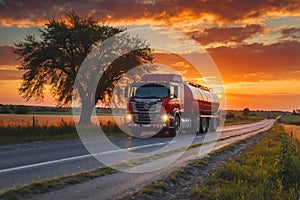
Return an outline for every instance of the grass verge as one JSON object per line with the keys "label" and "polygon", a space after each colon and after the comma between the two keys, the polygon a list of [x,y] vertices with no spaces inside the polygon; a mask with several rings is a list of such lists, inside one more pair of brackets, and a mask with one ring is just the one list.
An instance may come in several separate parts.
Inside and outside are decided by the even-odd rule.
{"label": "grass verge", "polygon": [[194,188],[190,191],[190,195],[191,199],[295,199],[299,193],[300,179],[300,155],[296,148],[295,143],[283,130],[281,126],[275,124],[271,131],[271,133],[240,157],[232,160],[216,172],[203,184],[196,184]]}
{"label": "grass verge", "polygon": [[25,196],[30,196],[38,194],[42,194],[61,189],[66,186],[84,182],[85,181],[93,179],[97,177],[103,176],[108,174],[112,174],[116,172],[117,171],[113,169],[108,167],[104,167],[88,172],[84,172],[78,173],[68,176],[59,177],[43,181],[32,181],[31,185],[21,187],[17,187],[13,189],[8,190],[0,191],[0,199],[7,200],[17,199],[21,199]]}

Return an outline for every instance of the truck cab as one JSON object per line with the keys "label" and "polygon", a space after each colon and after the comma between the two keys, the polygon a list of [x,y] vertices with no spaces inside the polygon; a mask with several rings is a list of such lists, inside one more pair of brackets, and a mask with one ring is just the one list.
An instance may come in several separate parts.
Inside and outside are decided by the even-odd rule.
{"label": "truck cab", "polygon": [[143,130],[153,130],[157,132],[171,128],[174,128],[174,118],[175,114],[180,114],[182,106],[180,100],[182,87],[179,83],[173,82],[149,82],[141,82],[133,83],[130,87],[130,97],[128,101],[128,109],[129,113],[128,117],[128,125],[132,130],[132,134],[138,137]]}

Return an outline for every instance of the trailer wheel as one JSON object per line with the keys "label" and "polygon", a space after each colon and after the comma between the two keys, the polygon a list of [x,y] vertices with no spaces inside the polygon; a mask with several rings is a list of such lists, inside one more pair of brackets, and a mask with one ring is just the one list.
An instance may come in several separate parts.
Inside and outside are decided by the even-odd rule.
{"label": "trailer wheel", "polygon": [[169,131],[169,135],[172,137],[174,137],[179,134],[181,130],[180,122],[180,118],[177,114],[175,117],[174,126],[174,128]]}
{"label": "trailer wheel", "polygon": [[200,131],[202,133],[207,133],[208,129],[208,119],[206,118],[201,118],[200,121],[201,122]]}
{"label": "trailer wheel", "polygon": [[197,135],[200,131],[200,120],[199,116],[197,116],[193,118],[193,123],[194,121],[192,128],[191,127],[192,133],[192,134],[196,134]]}

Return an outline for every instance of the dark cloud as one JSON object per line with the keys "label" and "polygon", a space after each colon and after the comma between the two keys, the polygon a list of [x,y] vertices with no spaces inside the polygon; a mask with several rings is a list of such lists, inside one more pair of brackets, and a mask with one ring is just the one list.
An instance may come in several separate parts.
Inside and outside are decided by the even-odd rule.
{"label": "dark cloud", "polygon": [[216,28],[204,29],[202,33],[195,33],[195,32],[191,34],[194,39],[204,45],[214,42],[220,42],[224,43],[233,42],[241,42],[246,39],[257,33],[261,33],[264,29],[261,25],[253,24],[242,27],[234,27]]}
{"label": "dark cloud", "polygon": [[296,28],[292,27],[294,28],[283,29],[281,32],[282,34],[282,38],[285,39],[290,39],[295,40],[300,39],[300,28]]}
{"label": "dark cloud", "polygon": [[174,21],[184,20],[185,14],[189,17],[195,17],[196,19],[208,13],[216,16],[218,20],[225,21],[232,21],[263,16],[269,11],[291,12],[295,11],[299,11],[300,5],[300,1],[296,0],[275,0],[271,1],[267,0],[237,1],[225,1],[211,0],[207,1],[201,0],[190,1],[174,0],[151,1],[135,0],[108,0],[96,1],[92,0],[86,1],[77,1],[73,0],[61,1],[56,0],[50,1],[37,1],[23,0],[21,1],[5,1],[5,4],[0,4],[1,11],[0,16],[3,19],[9,21],[28,20],[34,22],[42,21],[54,17],[59,17],[63,15],[68,11],[73,10],[83,15],[89,15],[98,18],[103,21],[112,20],[112,21],[145,19],[162,20],[168,23],[174,23]]}
{"label": "dark cloud", "polygon": [[0,46],[0,65],[16,65],[20,63],[17,59],[17,57],[13,52],[13,48],[12,46],[4,45],[5,46]]}

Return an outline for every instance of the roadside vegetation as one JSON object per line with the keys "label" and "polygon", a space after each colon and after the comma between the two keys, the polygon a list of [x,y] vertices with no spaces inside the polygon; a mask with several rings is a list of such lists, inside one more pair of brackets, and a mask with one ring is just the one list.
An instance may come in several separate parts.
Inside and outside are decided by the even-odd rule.
{"label": "roadside vegetation", "polygon": [[192,199],[291,199],[295,200],[299,193],[300,179],[300,154],[295,145],[299,142],[290,138],[288,134],[284,133],[283,129],[280,125],[275,124],[270,133],[253,147],[240,157],[232,160],[216,172],[203,184],[195,184],[195,187],[192,189],[190,194]]}
{"label": "roadside vegetation", "polygon": [[[258,136],[220,150],[203,159],[196,161],[181,169],[173,173],[169,176],[146,186],[132,196],[124,199],[159,199],[163,196],[167,199],[218,199],[222,200],[241,199],[267,199],[289,199],[294,200],[299,195],[300,189],[300,153],[297,147],[298,141],[290,138],[289,134],[286,134],[280,125],[276,123],[269,133],[262,134]],[[253,142],[257,138],[262,138],[253,143],[248,149],[243,150],[235,147],[246,145],[247,141]],[[225,161],[227,164],[220,164]]]}

